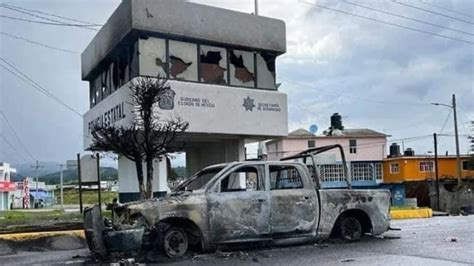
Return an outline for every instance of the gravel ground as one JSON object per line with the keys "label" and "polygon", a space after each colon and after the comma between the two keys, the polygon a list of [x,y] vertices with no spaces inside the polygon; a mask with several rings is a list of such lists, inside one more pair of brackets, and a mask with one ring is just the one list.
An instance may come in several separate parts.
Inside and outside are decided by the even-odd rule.
{"label": "gravel ground", "polygon": [[[328,243],[281,247],[250,249],[239,248],[232,250],[219,251],[211,254],[192,254],[183,259],[175,260],[160,258],[149,258],[149,263],[157,263],[168,265],[262,265],[368,265],[474,265],[474,232],[474,216],[460,216],[456,217],[436,217],[428,219],[420,219],[393,221],[391,227],[403,229],[400,231],[391,231],[378,238],[368,237],[357,243]],[[85,264],[97,262],[90,257],[90,252],[86,249],[82,249],[63,251],[28,252],[14,249],[16,254],[6,255],[4,247],[0,241],[0,258],[1,264]],[[76,247],[76,242],[58,238],[56,248],[67,246],[61,242],[66,241],[72,247]],[[51,244],[46,245],[51,249],[55,246]],[[117,258],[113,262],[119,262],[122,258]]]}

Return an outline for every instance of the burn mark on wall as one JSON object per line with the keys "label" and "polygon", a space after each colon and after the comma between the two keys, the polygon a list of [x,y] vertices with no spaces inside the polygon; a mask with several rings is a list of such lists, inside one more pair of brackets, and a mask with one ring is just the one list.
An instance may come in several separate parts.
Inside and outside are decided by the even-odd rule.
{"label": "burn mark on wall", "polygon": [[180,58],[173,55],[171,55],[170,58],[170,65],[171,63],[170,70],[170,75],[174,78],[178,78],[177,76],[185,72],[188,68],[188,67],[192,65],[192,62],[186,62]]}
{"label": "burn mark on wall", "polygon": [[255,78],[254,73],[251,72],[245,64],[244,60],[242,55],[237,56],[233,50],[230,50],[230,63],[235,67],[235,71],[234,76],[235,78],[243,83],[247,83],[255,80]]}
{"label": "burn mark on wall", "polygon": [[221,52],[215,51],[209,51],[206,53],[201,53],[200,58],[200,66],[201,80],[207,83],[220,84],[225,84],[226,82],[224,76],[226,69],[220,66],[220,63],[223,58]]}

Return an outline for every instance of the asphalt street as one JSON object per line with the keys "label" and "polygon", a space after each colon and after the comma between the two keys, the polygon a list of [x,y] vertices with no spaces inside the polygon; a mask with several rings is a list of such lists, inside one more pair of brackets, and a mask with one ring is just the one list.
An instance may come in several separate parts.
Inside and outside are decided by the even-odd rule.
{"label": "asphalt street", "polygon": [[[381,237],[365,237],[362,241],[355,243],[334,243],[312,244],[282,247],[251,249],[241,249],[221,251],[211,254],[195,254],[179,260],[160,259],[149,263],[159,263],[165,265],[258,265],[341,265],[474,265],[474,216],[460,216],[456,217],[437,217],[426,219],[401,220],[392,222],[392,227],[401,229],[401,231],[389,231]],[[15,254],[0,257],[0,264],[80,264],[93,262],[87,249],[79,249],[77,250],[42,252],[19,252]]]}

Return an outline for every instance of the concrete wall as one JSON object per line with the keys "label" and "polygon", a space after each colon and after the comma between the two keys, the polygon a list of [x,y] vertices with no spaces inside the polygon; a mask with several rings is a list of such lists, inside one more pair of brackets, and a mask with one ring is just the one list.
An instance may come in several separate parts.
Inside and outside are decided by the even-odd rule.
{"label": "concrete wall", "polygon": [[[119,184],[120,202],[124,202],[132,200],[137,200],[139,197],[139,190],[137,177],[135,163],[124,157],[120,156],[118,160],[118,172]],[[167,183],[167,172],[166,159],[160,160],[155,160],[153,165],[154,169],[153,176],[153,192],[162,192],[157,194],[163,194],[169,190]],[[144,172],[144,184],[146,184],[146,165],[144,162],[143,166]]]}
{"label": "concrete wall", "polygon": [[[188,133],[221,134],[226,134],[230,136],[247,135],[263,138],[267,138],[275,136],[286,136],[288,129],[287,124],[287,95],[281,92],[214,85],[175,81],[168,81],[175,94],[171,100],[174,105],[167,109],[160,109],[158,103],[156,110],[160,115],[161,119],[165,119],[181,117],[185,121],[189,123]],[[128,104],[131,100],[130,95],[129,82],[84,114],[83,126],[84,144],[84,149],[88,148],[91,142],[90,127],[92,122],[115,124],[117,126],[129,126],[135,118],[132,105]],[[250,108],[244,106],[245,99],[250,99],[253,104]],[[261,106],[270,104],[278,106],[278,108],[266,109]]]}
{"label": "concrete wall", "polygon": [[188,177],[192,175],[203,168],[210,165],[227,162],[237,161],[241,161],[245,159],[245,144],[243,138],[238,140],[226,140],[215,142],[210,142],[196,143],[190,148],[185,148],[186,154],[186,163]]}

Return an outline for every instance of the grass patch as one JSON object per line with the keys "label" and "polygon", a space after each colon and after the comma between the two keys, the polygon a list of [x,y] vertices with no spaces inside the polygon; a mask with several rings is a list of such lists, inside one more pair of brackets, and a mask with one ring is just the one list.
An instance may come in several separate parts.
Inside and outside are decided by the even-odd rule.
{"label": "grass patch", "polygon": [[[69,191],[64,191],[64,204],[79,204],[79,192],[76,190],[67,190]],[[83,191],[82,196],[83,204],[89,204],[87,205],[99,203],[98,202],[98,192],[96,191]],[[101,195],[102,203],[111,203],[114,198],[118,198],[118,192],[101,191]],[[55,194],[57,198],[57,202],[60,202],[60,192],[55,190]]]}
{"label": "grass patch", "polygon": [[19,225],[33,223],[39,223],[53,221],[59,221],[63,222],[72,221],[81,221],[83,216],[82,214],[78,213],[66,213],[61,210],[42,211],[28,210],[20,211],[15,210],[6,211],[0,212],[0,225]]}

